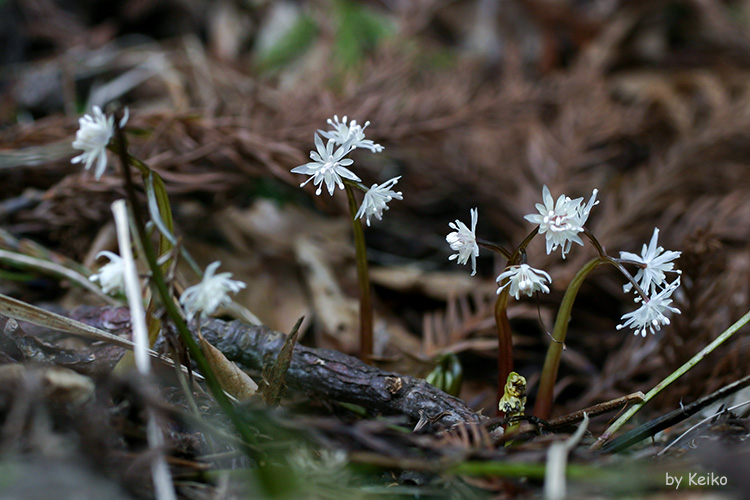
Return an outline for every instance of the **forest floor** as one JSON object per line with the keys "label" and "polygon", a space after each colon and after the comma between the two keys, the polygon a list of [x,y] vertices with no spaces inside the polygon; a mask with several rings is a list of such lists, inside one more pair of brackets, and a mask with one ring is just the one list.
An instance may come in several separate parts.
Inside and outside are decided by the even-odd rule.
{"label": "forest floor", "polygon": [[[747,447],[750,353],[746,329],[730,330],[750,309],[750,2],[689,0],[640,2],[560,0],[225,2],[0,0],[0,380],[0,498],[171,498],[319,498],[747,498],[750,482]],[[333,183],[321,193],[292,169],[311,161],[315,135],[345,116],[365,126],[366,137],[384,149],[362,145],[348,154],[363,188],[399,177],[387,209],[353,226],[364,228],[373,315],[373,353],[361,362],[361,276],[347,195]],[[152,348],[159,353],[148,376],[134,369],[131,340],[137,319],[123,293],[104,294],[100,251],[120,252],[111,204],[124,197],[149,224],[161,271],[148,266],[142,242],[134,244]],[[564,257],[538,234],[515,257],[549,274],[548,293],[499,295],[497,279],[509,263],[482,240],[514,251],[536,228],[525,216],[538,213],[544,185],[553,195],[595,200],[578,243]],[[644,254],[656,227],[660,249],[682,252],[665,279],[680,284],[658,329],[639,335],[619,326],[638,307],[615,266],[599,266],[580,284],[580,270],[599,255]],[[122,139],[114,133],[102,176],[71,161],[80,118],[97,107],[121,117],[131,159],[117,152]],[[220,309],[185,322],[173,316],[182,293],[214,262],[246,286]],[[508,362],[525,380],[526,403],[517,423],[497,411]],[[470,222],[476,208],[480,253],[458,266],[446,236]],[[653,397],[648,393],[718,338],[724,341]],[[556,378],[542,372],[550,346],[562,348]],[[640,408],[609,440],[602,434],[633,407]],[[497,340],[506,315],[513,353]],[[545,383],[555,398],[548,412],[542,404]],[[213,390],[212,378],[236,399],[233,403]],[[578,284],[570,318],[561,312]],[[155,286],[163,272],[168,302]]]}

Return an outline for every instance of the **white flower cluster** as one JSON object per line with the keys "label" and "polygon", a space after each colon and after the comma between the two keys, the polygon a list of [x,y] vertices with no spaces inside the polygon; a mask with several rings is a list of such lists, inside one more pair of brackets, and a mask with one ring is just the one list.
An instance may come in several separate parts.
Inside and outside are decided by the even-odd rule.
{"label": "white flower cluster", "polygon": [[212,263],[207,267],[201,282],[184,290],[179,300],[186,312],[188,321],[200,313],[213,314],[219,307],[228,305],[231,301],[229,293],[236,293],[246,287],[245,283],[231,279],[232,274],[227,272],[214,274],[221,262],[217,261]]}
{"label": "white flower cluster", "polygon": [[540,214],[530,214],[525,216],[526,220],[539,225],[539,234],[545,234],[547,255],[560,246],[563,259],[569,251],[573,242],[583,246],[583,242],[578,234],[582,232],[592,207],[598,203],[596,197],[598,190],[594,190],[588,204],[583,205],[583,198],[572,199],[563,194],[558,199],[556,204],[546,184],[543,188],[543,202],[535,205]]}
{"label": "white flower cluster", "polygon": [[[348,168],[354,161],[345,157],[357,148],[365,148],[376,154],[384,150],[382,146],[365,137],[364,129],[370,124],[369,120],[362,126],[355,120],[348,121],[348,117],[344,116],[340,121],[336,114],[333,119],[328,119],[327,123],[334,128],[328,131],[318,130],[314,137],[315,144],[317,151],[310,151],[311,162],[296,167],[290,172],[312,176],[299,186],[304,186],[312,180],[314,185],[317,186],[316,195],[322,194],[323,182],[331,196],[337,187],[344,189],[344,179],[359,183],[361,179]],[[401,177],[399,176],[380,184],[374,184],[370,188],[357,184],[366,192],[363,201],[354,218],[365,219],[368,227],[372,216],[381,221],[383,212],[389,208],[387,204],[394,199],[403,200],[402,193],[392,189]],[[328,139],[325,145],[321,137]]]}
{"label": "white flower cluster", "polygon": [[498,295],[506,286],[510,286],[509,293],[514,296],[517,301],[519,298],[519,294],[523,293],[530,297],[536,291],[540,291],[544,293],[549,293],[549,289],[545,282],[551,283],[551,277],[545,271],[536,269],[524,263],[517,266],[511,266],[497,277],[496,280],[499,284],[508,277],[506,283],[498,288]]}
{"label": "white flower cluster", "polygon": [[99,252],[96,256],[97,259],[102,256],[107,257],[110,261],[99,269],[98,273],[89,276],[89,280],[93,282],[98,281],[104,293],[109,294],[124,293],[124,266],[122,258],[118,255],[106,250]]}
{"label": "white flower cluster", "polygon": [[371,140],[365,138],[364,130],[370,123],[369,121],[365,122],[364,126],[360,126],[355,119],[347,124],[348,116],[344,116],[340,122],[336,114],[333,119],[328,119],[327,123],[335,129],[331,131],[325,131],[319,130],[320,134],[327,139],[335,141],[336,144],[341,145],[352,140],[352,148],[365,148],[375,153],[383,152],[383,146],[376,144]]}
{"label": "white flower cluster", "polygon": [[[634,254],[629,252],[620,252],[621,260],[635,264],[639,269],[634,278],[644,293],[649,297],[644,301],[640,295],[635,295],[635,303],[643,303],[638,309],[622,316],[623,323],[616,326],[618,330],[627,327],[633,328],[635,336],[639,334],[645,337],[648,330],[653,334],[663,326],[671,323],[666,313],[680,314],[679,309],[671,306],[672,300],[671,296],[680,284],[680,271],[674,269],[674,260],[680,256],[682,252],[674,251],[665,251],[658,243],[659,228],[655,228],[649,245],[643,245],[641,255]],[[678,274],[677,278],[671,283],[667,282],[665,272],[673,272]],[[634,288],[629,282],[623,288],[626,293]]]}
{"label": "white flower cluster", "polygon": [[[620,252],[620,261],[639,266],[634,279],[647,297],[645,301],[638,293],[634,302],[642,304],[637,310],[623,315],[617,329],[631,327],[636,335],[646,336],[647,330],[654,334],[661,326],[670,324],[669,313],[680,314],[679,310],[671,305],[673,292],[681,285],[679,275],[672,283],[667,282],[665,272],[681,273],[674,268],[674,260],[680,256],[680,252],[666,251],[658,245],[659,228],[655,228],[650,244],[643,246],[641,255],[628,252]],[[598,192],[595,188],[588,203],[583,202],[584,198],[572,199],[563,194],[555,202],[547,186],[543,186],[543,203],[535,205],[539,213],[526,215],[527,220],[539,226],[539,234],[545,235],[547,254],[561,247],[563,259],[569,251],[573,242],[584,245],[578,233],[582,233],[592,208],[599,203],[596,198]],[[508,293],[518,300],[521,294],[532,296],[534,292],[549,293],[550,274],[523,263],[507,267],[496,279],[499,287],[497,294],[508,287]],[[472,276],[476,274],[476,258],[479,254],[476,232],[478,210],[474,207],[471,211],[471,228],[458,220],[448,225],[454,230],[445,237],[454,253],[448,258],[460,264],[472,263]],[[626,293],[634,288],[629,282],[623,288]]]}
{"label": "white flower cluster", "polygon": [[449,226],[456,231],[447,234],[446,239],[452,250],[458,252],[450,256],[448,260],[457,260],[457,264],[466,264],[470,257],[472,262],[472,276],[476,275],[476,258],[479,254],[479,248],[477,243],[475,234],[478,215],[478,209],[474,208],[470,210],[471,216],[471,230],[462,222],[457,220],[453,223],[449,223]]}
{"label": "white flower cluster", "polygon": [[[91,115],[85,115],[79,119],[79,128],[76,134],[76,140],[72,143],[73,148],[81,150],[84,152],[70,161],[74,164],[84,162],[84,170],[89,170],[95,163],[95,179],[99,180],[107,168],[107,147],[114,133],[114,116],[107,117],[98,106],[93,106]],[[126,124],[129,115],[126,107],[125,113],[119,124],[121,128]]]}
{"label": "white flower cluster", "polygon": [[[552,280],[546,272],[533,268],[525,263],[518,266],[511,266],[498,276],[496,280],[500,286],[497,291],[498,295],[506,286],[510,286],[509,293],[518,299],[520,292],[530,296],[536,291],[541,291],[549,294],[549,289],[544,283],[545,279],[549,284]],[[478,208],[470,209],[471,217],[471,229],[459,220],[449,223],[449,227],[455,230],[446,236],[446,240],[450,246],[456,253],[450,256],[448,260],[455,260],[459,264],[466,264],[471,257],[472,269],[472,276],[476,275],[476,257],[480,254],[476,236],[476,228],[478,216]],[[500,283],[507,279],[504,285]]]}

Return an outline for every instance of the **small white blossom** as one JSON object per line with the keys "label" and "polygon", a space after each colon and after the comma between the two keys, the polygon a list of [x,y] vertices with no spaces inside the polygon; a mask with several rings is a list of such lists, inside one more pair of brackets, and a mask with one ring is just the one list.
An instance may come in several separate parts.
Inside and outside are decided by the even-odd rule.
{"label": "small white blossom", "polygon": [[515,266],[511,266],[498,276],[496,280],[499,284],[508,277],[508,281],[497,290],[497,295],[509,285],[509,294],[514,296],[517,301],[519,298],[519,294],[523,293],[528,296],[532,296],[533,292],[538,291],[545,293],[549,293],[549,289],[545,282],[551,283],[551,278],[547,272],[537,269],[525,264]]}
{"label": "small white blossom", "polygon": [[382,220],[383,211],[390,209],[386,204],[394,199],[403,200],[402,192],[396,192],[391,189],[398,181],[402,176],[398,176],[387,181],[381,185],[375,184],[365,193],[363,201],[355,217],[360,219],[366,217],[367,226],[370,226],[370,217],[375,216],[378,220]]}
{"label": "small white blossom", "polygon": [[210,264],[207,268],[202,279],[201,283],[187,288],[182,294],[180,298],[180,302],[183,306],[187,314],[188,321],[192,320],[193,317],[200,312],[210,315],[216,311],[219,307],[228,305],[231,301],[229,296],[229,292],[236,293],[246,287],[245,283],[235,280],[230,279],[233,274],[226,272],[224,273],[214,274],[216,270],[221,264],[217,261]]}
{"label": "small white blossom", "polygon": [[96,256],[97,259],[102,256],[107,257],[110,261],[99,269],[98,273],[89,276],[89,280],[93,282],[98,281],[104,293],[108,294],[124,292],[124,265],[121,257],[109,251],[101,251]]}
{"label": "small white blossom", "polygon": [[359,125],[356,120],[351,120],[347,125],[347,115],[340,121],[336,114],[333,119],[328,119],[327,123],[332,126],[335,130],[327,131],[319,130],[320,134],[326,138],[334,141],[338,145],[345,144],[347,141],[352,140],[352,148],[365,148],[375,153],[383,151],[384,147],[375,143],[371,140],[365,138],[364,130],[370,123],[369,121],[365,122],[364,126]]}
{"label": "small white blossom", "polygon": [[[616,325],[618,330],[628,327],[634,329],[634,335],[640,334],[645,337],[648,329],[653,335],[663,325],[669,325],[670,321],[665,313],[670,313],[680,314],[679,309],[668,305],[672,303],[671,295],[680,286],[680,279],[678,276],[675,281],[668,285],[657,294],[645,301],[643,303],[639,309],[623,315],[621,319],[624,323]],[[634,301],[638,302],[641,300],[638,296]]]}
{"label": "small white blossom", "polygon": [[471,211],[471,230],[463,223],[458,220],[453,223],[449,223],[449,227],[455,230],[446,236],[446,240],[449,244],[452,250],[458,252],[450,256],[448,260],[453,260],[457,259],[457,264],[466,264],[471,256],[472,266],[472,276],[476,275],[476,258],[479,254],[479,248],[477,243],[475,234],[478,215],[478,209],[474,207]]}
{"label": "small white blossom", "polygon": [[335,141],[329,140],[325,145],[319,135],[315,133],[315,143],[317,151],[310,151],[310,157],[313,161],[294,168],[290,172],[313,176],[306,181],[300,184],[301,188],[314,179],[314,185],[318,187],[315,195],[320,195],[322,191],[322,185],[324,181],[330,194],[332,195],[337,184],[341,190],[345,188],[341,177],[355,181],[360,181],[359,177],[345,167],[353,164],[353,160],[343,158],[353,149],[350,141],[346,142],[334,152]]}
{"label": "small white blossom", "polygon": [[[114,116],[107,117],[98,106],[93,106],[91,115],[85,115],[79,119],[79,129],[76,134],[76,139],[72,144],[75,149],[83,150],[82,154],[73,158],[70,162],[74,164],[85,162],[84,170],[89,170],[95,162],[95,178],[99,180],[107,168],[107,147],[114,133]],[[127,107],[124,116],[119,123],[120,127],[124,127],[129,115]]]}
{"label": "small white blossom", "polygon": [[594,205],[598,204],[596,197],[598,190],[594,189],[592,196],[587,204],[583,205],[583,198],[572,199],[562,194],[555,203],[546,184],[543,188],[543,204],[539,203],[535,205],[539,213],[526,215],[525,219],[539,226],[539,234],[546,234],[546,250],[548,255],[560,245],[563,259],[569,251],[573,242],[583,246],[583,242],[578,234],[583,231],[590,212]]}
{"label": "small white blossom", "polygon": [[[655,228],[649,245],[644,244],[640,256],[636,254],[628,252],[620,252],[620,258],[624,260],[634,261],[642,265],[637,272],[634,278],[645,294],[652,294],[656,292],[657,287],[663,286],[666,282],[665,272],[675,272],[679,274],[681,271],[674,269],[674,262],[671,262],[680,256],[682,252],[676,251],[665,251],[663,247],[658,246],[658,239],[659,229]],[[628,292],[633,288],[631,282],[623,286],[623,291]]]}

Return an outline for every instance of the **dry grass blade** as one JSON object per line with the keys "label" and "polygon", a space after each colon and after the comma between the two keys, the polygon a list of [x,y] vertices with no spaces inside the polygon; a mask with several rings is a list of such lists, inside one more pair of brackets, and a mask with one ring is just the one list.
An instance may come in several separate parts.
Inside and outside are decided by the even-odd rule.
{"label": "dry grass blade", "polygon": [[95,294],[110,304],[118,304],[118,301],[104,294],[101,289],[79,273],[55,263],[13,252],[0,249],[0,262],[19,267],[34,270],[64,279],[67,279],[84,289]]}
{"label": "dry grass blade", "polygon": [[[81,337],[106,342],[130,350],[134,350],[134,343],[128,340],[78,321],[47,311],[2,294],[0,294],[0,314],[14,319],[28,322],[40,326],[72,334]],[[169,364],[174,364],[170,359],[162,357],[154,351],[149,349],[148,354]],[[200,375],[196,373],[196,378],[203,379]],[[183,370],[187,369],[183,365]]]}
{"label": "dry grass blade", "polygon": [[[37,325],[87,338],[107,342],[131,350],[134,346],[133,342],[80,322],[39,308],[10,297],[0,294],[0,314]],[[160,357],[155,351],[150,351],[150,355]]]}

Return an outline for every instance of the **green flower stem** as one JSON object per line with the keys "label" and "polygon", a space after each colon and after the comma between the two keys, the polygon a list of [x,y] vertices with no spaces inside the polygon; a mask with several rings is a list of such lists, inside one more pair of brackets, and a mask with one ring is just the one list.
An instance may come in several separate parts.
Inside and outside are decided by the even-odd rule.
{"label": "green flower stem", "polygon": [[350,183],[345,180],[345,189],[347,196],[353,228],[356,255],[357,273],[359,286],[360,304],[360,359],[369,363],[373,350],[373,312],[365,240],[362,224],[356,217],[357,209],[357,203]]}
{"label": "green flower stem", "polygon": [[533,414],[542,419],[546,420],[550,417],[553,399],[553,393],[568,327],[571,315],[572,307],[578,292],[583,282],[590,272],[600,265],[609,261],[600,257],[596,257],[585,264],[578,272],[568,286],[558,311],[552,335],[552,342],[549,346],[544,364]]}
{"label": "green flower stem", "polygon": [[497,327],[498,339],[498,372],[497,401],[498,405],[504,394],[505,385],[509,375],[514,368],[512,337],[512,333],[507,313],[507,306],[509,298],[509,287],[505,287],[499,294],[495,306],[495,318]]}
{"label": "green flower stem", "polygon": [[129,155],[126,154],[127,149],[125,136],[120,126],[115,126],[119,154],[125,179],[127,196],[133,217],[136,221],[137,235],[141,242],[149,268],[152,274],[151,280],[168,314],[178,331],[180,337],[203,375],[214,398],[233,424],[245,443],[246,451],[251,457],[255,454],[252,444],[256,443],[256,438],[242,419],[222,389],[210,366],[197,343],[190,332],[177,307],[173,298],[169,292],[161,268],[157,262],[157,257],[151,244],[146,235],[145,226],[139,211],[130,169]]}
{"label": "green flower stem", "polygon": [[702,360],[719,346],[734,335],[738,330],[750,322],[750,310],[745,315],[726,330],[712,342],[653,388],[646,394],[643,400],[635,404],[608,428],[596,441],[591,447],[594,450],[598,449],[637,412],[649,401],[652,399],[664,389]]}

